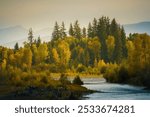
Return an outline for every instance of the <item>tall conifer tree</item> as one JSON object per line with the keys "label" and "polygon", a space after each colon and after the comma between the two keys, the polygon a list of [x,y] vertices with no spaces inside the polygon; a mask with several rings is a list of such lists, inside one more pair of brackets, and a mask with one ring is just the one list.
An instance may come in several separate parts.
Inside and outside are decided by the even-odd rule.
{"label": "tall conifer tree", "polygon": [[70,36],[74,36],[74,32],[73,27],[71,22],[69,30],[69,34]]}
{"label": "tall conifer tree", "polygon": [[52,40],[58,40],[60,37],[60,28],[57,22],[55,22],[54,30],[53,31],[52,36]]}
{"label": "tall conifer tree", "polygon": [[76,20],[74,26],[74,37],[78,39],[81,39],[81,29],[79,25],[78,20]]}

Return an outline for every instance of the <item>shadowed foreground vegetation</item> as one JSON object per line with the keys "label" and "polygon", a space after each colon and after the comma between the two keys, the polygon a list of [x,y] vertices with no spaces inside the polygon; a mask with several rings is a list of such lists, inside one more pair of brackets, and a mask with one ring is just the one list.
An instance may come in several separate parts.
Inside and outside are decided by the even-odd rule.
{"label": "shadowed foreground vegetation", "polygon": [[[34,74],[30,74],[30,76],[22,77],[22,79],[12,79],[11,81],[3,82],[0,87],[0,93],[1,91],[0,99],[17,99],[22,100],[27,99],[31,100],[34,99],[39,100],[44,99],[48,100],[51,99],[55,100],[57,99],[61,100],[76,99],[82,99],[82,96],[86,94],[92,93],[94,91],[89,90],[82,86],[77,84],[73,84],[68,80],[66,75],[62,74],[59,80],[55,80],[49,76],[50,77],[45,76],[41,73],[37,74],[39,76],[36,76]],[[5,84],[6,83],[8,84]]]}

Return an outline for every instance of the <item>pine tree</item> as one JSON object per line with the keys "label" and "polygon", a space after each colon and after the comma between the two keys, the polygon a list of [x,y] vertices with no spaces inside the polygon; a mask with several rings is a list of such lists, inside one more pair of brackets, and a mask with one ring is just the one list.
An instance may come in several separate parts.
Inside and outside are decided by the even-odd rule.
{"label": "pine tree", "polygon": [[113,19],[111,23],[111,27],[110,28],[112,37],[113,35],[115,39],[115,46],[113,54],[113,62],[115,62],[120,63],[123,57],[122,42],[121,37],[120,28],[115,19]]}
{"label": "pine tree", "polygon": [[30,46],[32,45],[34,40],[33,39],[33,32],[31,27],[29,30],[28,37],[28,39]]}
{"label": "pine tree", "polygon": [[126,35],[124,29],[124,27],[122,25],[121,32],[121,36],[122,44],[123,56],[124,57],[126,58],[127,57],[127,53],[126,40]]}
{"label": "pine tree", "polygon": [[82,30],[82,37],[85,38],[86,38],[86,30],[85,26]]}
{"label": "pine tree", "polygon": [[36,44],[38,48],[41,43],[41,37],[39,36],[36,43]]}
{"label": "pine tree", "polygon": [[114,36],[115,39],[118,38],[119,27],[115,19],[113,19],[110,26],[110,32],[112,36]]}
{"label": "pine tree", "polygon": [[60,38],[65,38],[67,35],[65,31],[66,29],[65,30],[65,25],[63,21],[62,24],[60,31]]}
{"label": "pine tree", "polygon": [[53,42],[54,41],[59,39],[60,37],[60,28],[57,22],[55,22],[54,31],[53,29],[52,38]]}
{"label": "pine tree", "polygon": [[97,36],[97,19],[95,18],[94,17],[92,30],[93,32],[93,37]]}
{"label": "pine tree", "polygon": [[98,20],[97,31],[98,32],[97,35],[99,37],[101,44],[101,59],[103,59],[106,63],[108,60],[108,52],[107,48],[106,41],[108,35],[107,34],[107,30],[105,29],[107,29],[106,25],[107,19],[106,17],[102,17]]}
{"label": "pine tree", "polygon": [[93,38],[94,36],[93,35],[93,31],[91,23],[89,23],[87,31],[88,35],[87,33],[88,37],[89,38]]}
{"label": "pine tree", "polygon": [[78,39],[81,39],[81,29],[79,25],[78,20],[76,20],[74,26],[74,37]]}
{"label": "pine tree", "polygon": [[73,27],[71,22],[69,30],[69,34],[70,36],[74,36],[74,32]]}
{"label": "pine tree", "polygon": [[17,42],[14,47],[15,52],[16,51],[19,50],[19,46],[18,42]]}

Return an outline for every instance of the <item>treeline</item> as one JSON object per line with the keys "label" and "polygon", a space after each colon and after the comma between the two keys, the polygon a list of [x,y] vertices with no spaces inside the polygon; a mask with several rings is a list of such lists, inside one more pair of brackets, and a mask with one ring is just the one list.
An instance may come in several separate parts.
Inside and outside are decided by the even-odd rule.
{"label": "treeline", "polygon": [[18,42],[13,49],[9,49],[4,47],[0,47],[0,79],[13,79],[18,80],[25,77],[33,77],[33,73],[37,77],[49,77],[51,73],[71,73],[98,74],[96,75],[104,74],[104,76],[107,80],[109,82],[129,83],[139,85],[150,86],[148,83],[150,74],[150,65],[149,61],[150,53],[150,37],[146,34],[132,34],[127,38],[123,27],[118,24],[115,19],[111,20],[107,17],[102,17],[98,19],[94,18],[93,22],[90,22],[87,28],[81,28],[78,21],[73,24],[71,23],[68,31],[66,31],[65,25],[62,21],[61,27],[56,21],[54,28],[51,41],[47,42],[41,42],[41,38],[35,39],[32,29],[29,30],[28,37],[28,41],[24,43],[24,47],[19,47]]}

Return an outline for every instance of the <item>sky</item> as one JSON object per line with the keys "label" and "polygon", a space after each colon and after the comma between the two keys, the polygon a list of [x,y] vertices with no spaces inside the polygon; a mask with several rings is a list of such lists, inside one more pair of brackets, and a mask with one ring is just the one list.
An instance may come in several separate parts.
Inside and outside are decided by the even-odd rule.
{"label": "sky", "polygon": [[93,20],[94,17],[99,18],[102,16],[107,16],[111,18],[109,19],[115,18],[121,25],[124,24],[128,24],[140,22],[145,21],[150,21],[150,14],[149,16],[150,10],[150,0],[0,0],[0,28],[8,26],[19,25],[20,25],[26,28],[30,28],[31,27],[36,30],[39,30],[43,28],[49,27],[53,27],[56,20],[60,24],[63,20],[67,26],[68,25],[76,20],[80,20],[79,21],[82,26],[86,26],[89,22]]}

